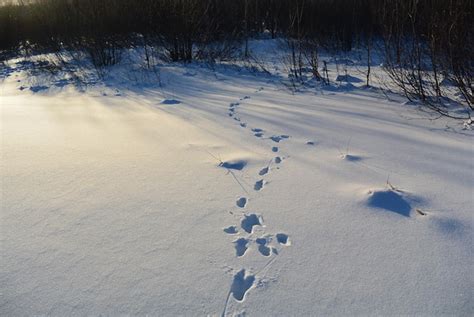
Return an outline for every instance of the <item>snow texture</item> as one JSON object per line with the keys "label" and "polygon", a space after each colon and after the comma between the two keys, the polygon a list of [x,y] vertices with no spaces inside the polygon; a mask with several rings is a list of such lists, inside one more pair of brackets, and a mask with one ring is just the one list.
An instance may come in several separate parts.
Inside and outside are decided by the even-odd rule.
{"label": "snow texture", "polygon": [[[473,311],[472,245],[473,176],[474,152],[472,132],[460,129],[449,119],[425,120],[419,110],[394,93],[389,100],[378,90],[364,88],[355,69],[349,68],[351,87],[315,85],[289,92],[277,42],[261,40],[250,43],[254,56],[269,56],[262,62],[273,74],[222,64],[210,69],[197,64],[160,66],[161,86],[152,82],[135,86],[127,76],[136,70],[116,68],[105,79],[81,89],[69,81],[33,80],[23,71],[34,64],[10,61],[0,82],[1,116],[1,284],[0,316],[228,315],[271,316],[424,315],[471,315]],[[327,57],[332,83],[336,83],[336,66]],[[375,65],[372,73],[384,74]]]}

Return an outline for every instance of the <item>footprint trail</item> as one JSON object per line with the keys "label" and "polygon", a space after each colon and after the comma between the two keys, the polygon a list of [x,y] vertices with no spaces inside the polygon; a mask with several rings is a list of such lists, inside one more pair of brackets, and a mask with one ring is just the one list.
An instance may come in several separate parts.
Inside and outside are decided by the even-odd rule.
{"label": "footprint trail", "polygon": [[[257,274],[263,274],[275,260],[281,250],[286,247],[291,245],[289,236],[285,233],[268,234],[264,225],[262,216],[255,213],[244,213],[238,224],[229,226],[223,229],[226,234],[233,235],[237,235],[236,239],[232,241],[234,251],[236,257],[242,260],[254,256],[261,256],[270,258],[264,266],[259,270]],[[258,279],[256,274],[249,274],[247,268],[240,268],[238,272],[234,274],[231,286],[227,296],[222,316],[226,316],[229,301],[232,297],[239,303],[244,302],[248,291],[258,283]],[[249,96],[245,96],[239,99],[240,102],[230,103],[228,114],[241,128],[247,128],[248,124],[238,115],[238,108],[241,102],[251,98]],[[282,134],[269,137],[263,137],[266,132],[263,128],[251,128],[250,130],[255,137],[259,138],[263,141],[270,141],[278,143],[291,137],[288,135]],[[227,169],[232,173],[232,170],[243,170],[247,163],[247,161],[235,161],[221,162],[220,166]],[[269,161],[268,165],[260,169],[257,177],[267,176],[270,171],[270,167],[272,163],[279,164],[283,161],[281,156],[277,156]],[[248,204],[248,198],[242,196],[237,198],[234,208],[246,208]],[[256,180],[253,187],[256,192],[260,192],[264,187],[267,182],[264,177]],[[280,152],[279,146],[271,146],[270,148],[272,153]],[[263,90],[263,87],[255,92],[257,93]],[[252,252],[253,248],[254,244],[256,248],[255,252]],[[241,186],[244,191],[248,194],[248,192]],[[230,214],[235,215],[231,210]],[[255,237],[256,233],[260,236]]]}

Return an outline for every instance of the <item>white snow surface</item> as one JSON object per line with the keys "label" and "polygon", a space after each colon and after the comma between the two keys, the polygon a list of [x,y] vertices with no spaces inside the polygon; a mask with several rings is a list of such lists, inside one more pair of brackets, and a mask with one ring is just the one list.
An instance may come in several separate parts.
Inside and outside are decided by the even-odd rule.
{"label": "white snow surface", "polygon": [[161,68],[162,87],[125,85],[91,87],[82,92],[70,87],[58,89],[17,89],[29,79],[17,71],[0,83],[1,113],[1,316],[191,315],[305,316],[390,315],[471,315],[473,311],[472,235],[474,196],[474,145],[471,132],[446,128],[457,124],[444,119],[428,120],[416,109],[395,98],[392,102],[377,90],[351,86],[347,89],[306,89],[293,93],[271,76],[224,66],[212,70],[198,65],[166,65]]}

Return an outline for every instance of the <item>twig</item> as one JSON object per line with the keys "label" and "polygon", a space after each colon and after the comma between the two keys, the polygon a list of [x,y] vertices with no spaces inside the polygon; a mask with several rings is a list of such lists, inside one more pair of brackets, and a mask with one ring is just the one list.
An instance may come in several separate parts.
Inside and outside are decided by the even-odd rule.
{"label": "twig", "polygon": [[[246,194],[249,195],[249,193],[238,179],[236,175],[235,175],[233,171],[228,168],[226,168],[227,172],[231,174],[235,180]],[[223,166],[224,162],[222,161],[220,157],[217,157],[207,150],[203,150],[205,151],[211,156],[218,161],[220,166]]]}
{"label": "twig", "polygon": [[422,216],[426,216],[427,214],[427,213],[418,208],[414,209],[416,210],[416,212]]}

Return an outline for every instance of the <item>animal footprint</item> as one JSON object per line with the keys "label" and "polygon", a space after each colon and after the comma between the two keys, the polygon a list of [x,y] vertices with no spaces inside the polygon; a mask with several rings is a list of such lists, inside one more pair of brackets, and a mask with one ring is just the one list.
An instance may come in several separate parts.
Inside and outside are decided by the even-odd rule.
{"label": "animal footprint", "polygon": [[236,234],[238,231],[236,226],[230,226],[228,227],[223,229],[224,232],[228,234]]}
{"label": "animal footprint", "polygon": [[276,233],[276,238],[278,242],[279,243],[287,246],[291,245],[291,243],[287,234],[282,233],[278,233],[277,235]]}
{"label": "animal footprint", "polygon": [[272,147],[272,152],[278,152],[279,148],[277,147]]}
{"label": "animal footprint", "polygon": [[244,128],[247,127],[247,123],[240,123],[240,126]]}
{"label": "animal footprint", "polygon": [[[264,167],[266,168],[261,169],[259,173],[260,176],[262,176],[268,173],[269,171],[269,167]],[[262,185],[263,187],[263,184]]]}
{"label": "animal footprint", "polygon": [[289,138],[289,135],[275,135],[269,138],[271,139],[271,140],[277,143],[279,143],[281,140]]}
{"label": "animal footprint", "polygon": [[262,137],[263,135],[263,133],[261,132],[257,132],[259,133],[255,133],[254,136],[258,137]]}
{"label": "animal footprint", "polygon": [[240,257],[244,255],[248,248],[248,246],[249,240],[248,240],[244,238],[240,238],[236,240],[235,239],[234,243],[237,257]]}
{"label": "animal footprint", "polygon": [[279,136],[273,136],[269,138],[271,139],[271,140],[277,143],[278,143],[283,139]]}
{"label": "animal footprint", "polygon": [[257,181],[254,186],[254,190],[259,191],[262,189],[263,189],[264,185],[264,181],[263,179],[258,181]]}
{"label": "animal footprint", "polygon": [[244,208],[246,206],[247,202],[247,198],[243,197],[239,198],[236,202],[236,205],[241,208]]}
{"label": "animal footprint", "polygon": [[241,226],[243,230],[244,230],[248,233],[252,233],[254,225],[255,226],[262,226],[263,221],[262,221],[261,217],[260,217],[255,214],[247,214],[249,215],[244,215],[244,217],[241,221]]}
{"label": "animal footprint", "polygon": [[248,274],[250,275],[247,275],[245,269],[242,269],[242,270],[235,274],[234,277],[230,292],[231,292],[233,296],[237,301],[241,302],[245,299],[245,295],[254,284],[256,279],[254,275]]}
{"label": "animal footprint", "polygon": [[257,237],[256,242],[259,246],[258,247],[259,252],[264,256],[270,256],[271,254],[271,248],[267,246],[268,241],[267,238],[258,238]]}
{"label": "animal footprint", "polygon": [[281,157],[275,157],[275,159],[274,159],[276,164],[280,164],[282,160]]}

